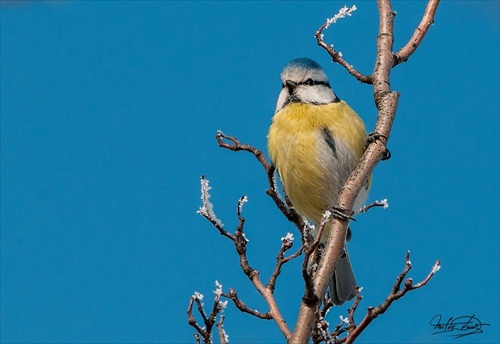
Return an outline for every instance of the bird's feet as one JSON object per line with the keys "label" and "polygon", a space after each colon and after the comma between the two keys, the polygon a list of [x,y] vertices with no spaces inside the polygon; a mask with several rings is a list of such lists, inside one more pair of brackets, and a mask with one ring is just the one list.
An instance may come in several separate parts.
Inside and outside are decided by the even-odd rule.
{"label": "bird's feet", "polygon": [[[373,132],[368,135],[367,140],[368,144],[369,144],[378,140],[382,138],[386,140],[385,141],[386,143],[388,140],[387,136],[384,135],[379,133]],[[391,153],[387,147],[385,147],[385,150],[384,155],[381,160],[387,160],[391,158]]]}
{"label": "bird's feet", "polygon": [[335,217],[341,220],[348,221],[348,220],[357,221],[351,216],[355,214],[352,210],[341,207],[336,205],[337,206],[334,206],[329,209],[331,212],[333,217]]}

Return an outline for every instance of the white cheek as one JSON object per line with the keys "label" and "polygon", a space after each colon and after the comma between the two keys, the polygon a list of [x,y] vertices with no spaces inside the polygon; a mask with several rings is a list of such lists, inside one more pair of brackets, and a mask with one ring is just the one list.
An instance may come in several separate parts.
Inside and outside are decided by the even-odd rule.
{"label": "white cheek", "polygon": [[283,88],[279,95],[276,106],[275,113],[282,109],[288,97],[289,93],[287,89],[288,88]]}

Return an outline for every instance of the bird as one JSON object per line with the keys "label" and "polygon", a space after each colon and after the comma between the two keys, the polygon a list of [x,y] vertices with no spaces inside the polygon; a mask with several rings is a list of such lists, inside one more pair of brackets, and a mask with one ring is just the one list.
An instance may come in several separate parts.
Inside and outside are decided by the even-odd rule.
{"label": "bird", "polygon": [[[311,58],[297,58],[290,61],[283,69],[281,73],[282,88],[278,98],[275,111],[268,134],[268,153],[281,181],[284,192],[297,212],[314,223],[317,230],[326,211],[334,208],[337,203],[340,190],[364,153],[367,137],[365,126],[361,118],[345,101],[341,100],[332,89],[326,74],[321,66]],[[329,288],[330,298],[335,305],[340,305],[356,296],[357,286],[345,244],[345,248],[331,279]],[[364,203],[370,187],[371,176],[357,196],[353,209],[358,209]],[[327,222],[321,241],[326,242],[328,226]]]}

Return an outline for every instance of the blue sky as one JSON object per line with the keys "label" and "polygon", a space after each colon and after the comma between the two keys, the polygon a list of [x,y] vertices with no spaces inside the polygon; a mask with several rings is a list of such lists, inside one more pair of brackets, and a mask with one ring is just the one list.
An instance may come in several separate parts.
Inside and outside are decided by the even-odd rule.
{"label": "blue sky", "polygon": [[[347,2],[163,2],[75,1],[1,4],[1,342],[6,343],[194,343],[185,312],[193,291],[203,292],[209,305],[217,279],[226,290],[232,286],[250,307],[265,311],[266,305],[241,271],[232,245],[195,211],[201,206],[199,177],[204,174],[210,180],[216,213],[230,230],[236,225],[236,201],[243,194],[250,198],[244,209],[250,263],[268,280],[283,235],[296,230],[284,219],[265,194],[266,178],[253,156],[218,149],[214,136],[219,129],[265,151],[266,135],[280,88],[279,71],[291,58],[309,56],[325,67],[334,91],[360,114],[371,131],[376,118],[371,88],[354,80],[316,45],[313,32]],[[364,297],[356,318],[359,322],[367,307],[381,304],[404,265],[404,253],[411,249],[413,268],[409,275],[419,282],[439,258],[443,267],[429,285],[397,302],[359,337],[359,343],[497,343],[499,339],[499,1],[443,1],[427,38],[409,62],[392,70],[391,85],[402,94],[389,146],[394,157],[377,167],[369,200],[388,198],[390,206],[387,210],[375,209],[357,218],[348,250]],[[378,18],[374,2],[357,1],[354,16],[331,27],[324,36],[356,67],[366,74],[373,69]],[[228,306],[225,324],[232,343],[284,342],[273,322],[254,319]],[[288,323],[293,326],[303,290],[298,261],[286,265],[277,283],[276,298]],[[434,335],[429,322],[437,313],[446,318],[473,314],[486,324],[483,333],[454,340],[446,334]],[[395,1],[397,49],[407,41],[423,14],[424,2]],[[347,306],[330,311],[330,324],[336,324],[339,315],[346,315]]]}

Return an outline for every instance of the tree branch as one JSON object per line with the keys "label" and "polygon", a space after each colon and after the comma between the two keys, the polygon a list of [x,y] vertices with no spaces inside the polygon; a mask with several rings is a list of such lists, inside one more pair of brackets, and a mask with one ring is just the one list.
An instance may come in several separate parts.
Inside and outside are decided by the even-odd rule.
{"label": "tree branch", "polygon": [[[193,304],[197,299],[191,296],[187,311],[189,325],[195,328],[199,334],[203,337],[205,343],[208,336],[207,335],[207,331],[197,324],[197,323],[192,313]],[[202,307],[200,302],[198,305],[198,310],[202,316],[204,320],[206,319],[206,315],[205,315]],[[197,341],[199,344],[200,340],[199,335],[195,334],[194,335]],[[201,310],[200,312],[200,308],[201,306]]]}
{"label": "tree branch", "polygon": [[[329,45],[325,43],[323,39],[324,37],[323,31],[329,27],[331,23],[333,23],[338,19],[342,18],[346,15],[352,15],[349,13],[353,11],[357,8],[354,6],[350,9],[345,7],[333,18],[328,20],[316,31],[315,35],[318,45],[325,49],[332,58],[332,61],[337,63],[344,67],[346,70],[358,80],[363,83],[372,84],[373,80],[371,75],[365,75],[356,70],[353,66],[343,59],[342,54],[334,49],[333,45]],[[344,13],[345,14],[341,14],[343,9]]]}
{"label": "tree branch", "polygon": [[277,263],[268,283],[266,287],[274,293],[277,278],[281,272],[281,269],[284,264],[297,257],[301,254],[303,250],[303,246],[300,247],[298,251],[291,255],[285,258],[284,255],[286,251],[293,247],[293,237],[292,235],[291,239],[286,237],[282,238],[282,245],[277,257]]}
{"label": "tree branch", "polygon": [[218,330],[220,344],[227,344],[228,342],[228,336],[225,331],[224,328],[223,323],[225,319],[225,318],[222,314],[219,321],[216,325],[216,326]]}
{"label": "tree branch", "polygon": [[351,330],[350,333],[345,342],[347,344],[353,343],[361,333],[375,318],[384,313],[391,305],[395,301],[401,298],[408,292],[425,286],[440,268],[440,260],[436,261],[436,262],[426,278],[419,283],[413,285],[411,277],[404,282],[403,288],[401,290],[401,284],[411,268],[410,254],[408,250],[405,259],[405,267],[401,273],[396,279],[396,281],[390,293],[384,302],[377,307],[369,307],[366,315],[359,325]]}
{"label": "tree branch", "polygon": [[[262,283],[259,272],[251,267],[246,256],[246,248],[248,241],[244,234],[244,229],[245,219],[241,214],[243,204],[248,200],[245,195],[238,200],[237,209],[237,215],[239,222],[235,233],[231,234],[223,229],[222,222],[214,215],[213,206],[209,201],[210,196],[208,192],[210,188],[206,179],[203,176],[201,180],[203,205],[198,212],[203,216],[208,219],[221,234],[232,241],[238,254],[241,268],[244,273],[263,297],[270,309],[268,313],[275,322],[287,340],[291,336],[291,332],[280,312],[273,293],[277,277],[281,271],[281,268],[283,264],[300,255],[302,248],[296,253],[284,259],[284,253],[292,246],[289,239],[284,240],[278,256],[279,260],[270,281],[267,286]],[[235,145],[228,145],[231,150],[245,150],[253,152],[255,156],[263,157],[259,150],[248,145],[241,145],[235,138],[230,138]],[[192,316],[188,312],[189,323],[191,324]],[[217,138],[222,137],[223,134],[219,132]],[[208,323],[212,323],[213,319],[209,319]],[[262,161],[267,164],[264,157]]]}
{"label": "tree branch", "polygon": [[[352,209],[355,200],[360,190],[380,160],[386,156],[386,145],[389,138],[396,112],[399,96],[398,92],[391,92],[390,83],[390,71],[394,64],[394,55],[392,51],[394,39],[393,34],[393,26],[394,14],[389,0],[378,0],[379,16],[379,33],[377,37],[377,53],[374,71],[372,77],[375,104],[378,110],[378,115],[374,134],[368,142],[367,148],[356,169],[353,171],[339,194],[338,207],[344,209]],[[337,217],[332,219],[327,242],[314,279],[314,288],[317,302],[302,302],[292,339],[292,343],[305,343],[309,340],[314,322],[314,315],[326,290],[331,276],[338,263],[343,248],[343,244],[347,233],[348,221]],[[439,2],[430,0],[430,7],[437,7]],[[328,47],[320,44],[324,48],[330,53]],[[425,13],[436,13],[430,10]],[[321,37],[321,32],[316,37]]]}
{"label": "tree branch", "polygon": [[440,0],[430,0],[427,5],[422,19],[420,23],[416,29],[413,35],[405,46],[401,48],[398,52],[394,54],[394,65],[393,67],[403,62],[406,62],[409,58],[416,50],[423,40],[430,27],[434,22],[435,13],[436,13]]}
{"label": "tree branch", "polygon": [[[217,131],[216,137],[219,147],[235,151],[246,151],[252,153],[263,167],[266,173],[269,186],[265,193],[270,196],[276,205],[289,221],[295,224],[300,232],[306,224],[303,218],[292,208],[288,206],[286,202],[280,196],[275,177],[275,169],[273,165],[267,161],[262,151],[248,144],[243,144],[234,137],[226,135],[221,131]],[[224,142],[225,139],[232,143]]]}
{"label": "tree branch", "polygon": [[223,296],[231,300],[232,300],[236,307],[236,308],[242,312],[247,313],[261,319],[268,320],[269,320],[273,319],[271,314],[270,313],[270,312],[263,313],[259,312],[256,310],[250,309],[244,302],[239,299],[236,290],[230,288],[229,293],[223,293],[222,296]]}
{"label": "tree branch", "polygon": [[[200,336],[205,344],[212,344],[212,330],[216,320],[216,316],[223,311],[226,302],[220,302],[220,298],[222,291],[222,286],[216,281],[216,291],[214,292],[215,296],[211,314],[207,317],[201,302],[204,296],[196,291],[190,299],[187,311],[189,325],[196,329],[197,333],[193,334],[197,343],[200,343]],[[197,306],[197,309],[203,320],[205,326],[201,327],[197,322],[192,313],[192,309],[195,302]],[[219,328],[219,333],[223,332],[225,334],[224,330],[217,325]],[[223,320],[221,315],[221,325]],[[221,342],[222,344],[226,342]]]}

